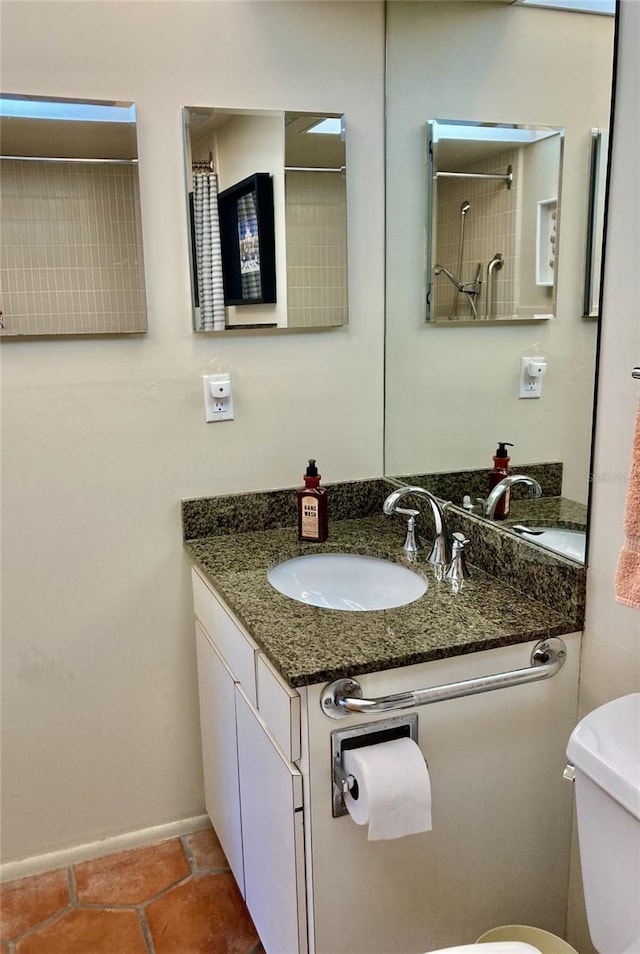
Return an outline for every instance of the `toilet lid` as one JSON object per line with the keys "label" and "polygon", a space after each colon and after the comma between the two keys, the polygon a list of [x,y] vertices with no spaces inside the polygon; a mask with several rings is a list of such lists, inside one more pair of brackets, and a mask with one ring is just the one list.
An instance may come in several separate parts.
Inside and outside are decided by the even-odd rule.
{"label": "toilet lid", "polygon": [[473,944],[453,947],[432,952],[430,954],[473,954],[506,954],[540,954],[539,949],[529,944],[515,941],[509,941],[505,942],[495,942],[483,943],[480,945]]}

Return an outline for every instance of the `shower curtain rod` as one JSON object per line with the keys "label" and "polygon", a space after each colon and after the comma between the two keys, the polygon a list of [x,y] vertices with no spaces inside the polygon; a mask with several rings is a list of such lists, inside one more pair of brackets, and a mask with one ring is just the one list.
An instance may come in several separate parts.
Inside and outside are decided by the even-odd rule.
{"label": "shower curtain rod", "polygon": [[512,167],[508,166],[506,174],[475,173],[451,172],[439,171],[435,173],[436,177],[475,179],[494,180],[498,179],[506,182],[509,190],[513,181],[513,176]]}
{"label": "shower curtain rod", "polygon": [[20,156],[6,155],[0,155],[0,160],[32,161],[41,162],[74,163],[109,164],[137,164],[139,159],[88,158],[54,157]]}
{"label": "shower curtain rod", "polygon": [[336,167],[338,168],[313,167],[309,167],[285,166],[285,172],[317,172],[338,173],[342,173],[346,172],[346,166]]}
{"label": "shower curtain rod", "polygon": [[211,172],[215,172],[213,152],[209,151],[208,159],[191,159],[191,166],[192,170],[205,170]]}

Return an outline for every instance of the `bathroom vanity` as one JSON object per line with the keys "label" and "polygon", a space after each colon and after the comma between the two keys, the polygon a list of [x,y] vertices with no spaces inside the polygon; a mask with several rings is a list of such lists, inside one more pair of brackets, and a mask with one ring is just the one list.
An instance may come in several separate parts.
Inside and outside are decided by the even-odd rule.
{"label": "bathroom vanity", "polygon": [[[297,543],[295,524],[280,526],[289,519],[287,491],[270,495],[183,502],[185,545],[191,559],[207,809],[267,954],[320,954],[343,949],[359,954],[409,954],[475,940],[483,931],[502,923],[527,923],[561,934],[564,927],[573,790],[562,778],[566,740],[575,723],[580,644],[582,570],[516,539],[513,545],[527,548],[526,571],[538,563],[536,601],[472,564],[473,576],[459,593],[430,577],[427,592],[412,604],[382,611],[344,612],[305,605],[275,591],[266,578],[272,563],[320,548]],[[389,841],[368,841],[366,826],[357,826],[348,814],[334,817],[331,741],[333,732],[406,715],[417,714],[418,742],[428,765],[432,789],[433,831]],[[396,712],[351,715],[336,721],[324,713],[320,699],[328,682],[346,676],[356,677],[369,698],[527,667],[536,641],[562,635],[568,657],[560,673],[544,681]],[[352,552],[401,561],[402,526],[379,512],[381,481],[357,484],[348,507],[334,491],[334,515],[352,517],[332,521],[324,552]],[[247,508],[263,515],[263,529],[249,532]]]}

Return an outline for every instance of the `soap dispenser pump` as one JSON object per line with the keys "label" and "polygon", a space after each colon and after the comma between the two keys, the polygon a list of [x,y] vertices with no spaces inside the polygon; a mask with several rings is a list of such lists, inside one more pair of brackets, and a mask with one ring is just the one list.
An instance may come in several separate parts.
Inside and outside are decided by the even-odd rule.
{"label": "soap dispenser pump", "polygon": [[327,490],[319,486],[321,477],[318,473],[315,459],[309,459],[307,468],[303,477],[305,486],[297,492],[298,508],[298,537],[300,541],[324,542],[328,537]]}
{"label": "soap dispenser pump", "polygon": [[[493,458],[494,466],[488,473],[488,487],[489,493],[503,478],[509,475],[509,465],[510,459],[506,447],[510,447],[515,446],[511,443],[507,442],[500,442]],[[497,503],[494,514],[495,519],[505,519],[508,515],[510,508],[510,489],[507,488]]]}

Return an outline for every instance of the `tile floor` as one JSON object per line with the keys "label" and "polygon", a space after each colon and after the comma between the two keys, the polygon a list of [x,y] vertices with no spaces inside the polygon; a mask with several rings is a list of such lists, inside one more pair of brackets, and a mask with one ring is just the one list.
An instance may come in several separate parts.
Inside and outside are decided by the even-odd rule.
{"label": "tile floor", "polygon": [[0,954],[265,954],[217,838],[210,828],[192,834],[5,884],[0,888]]}

